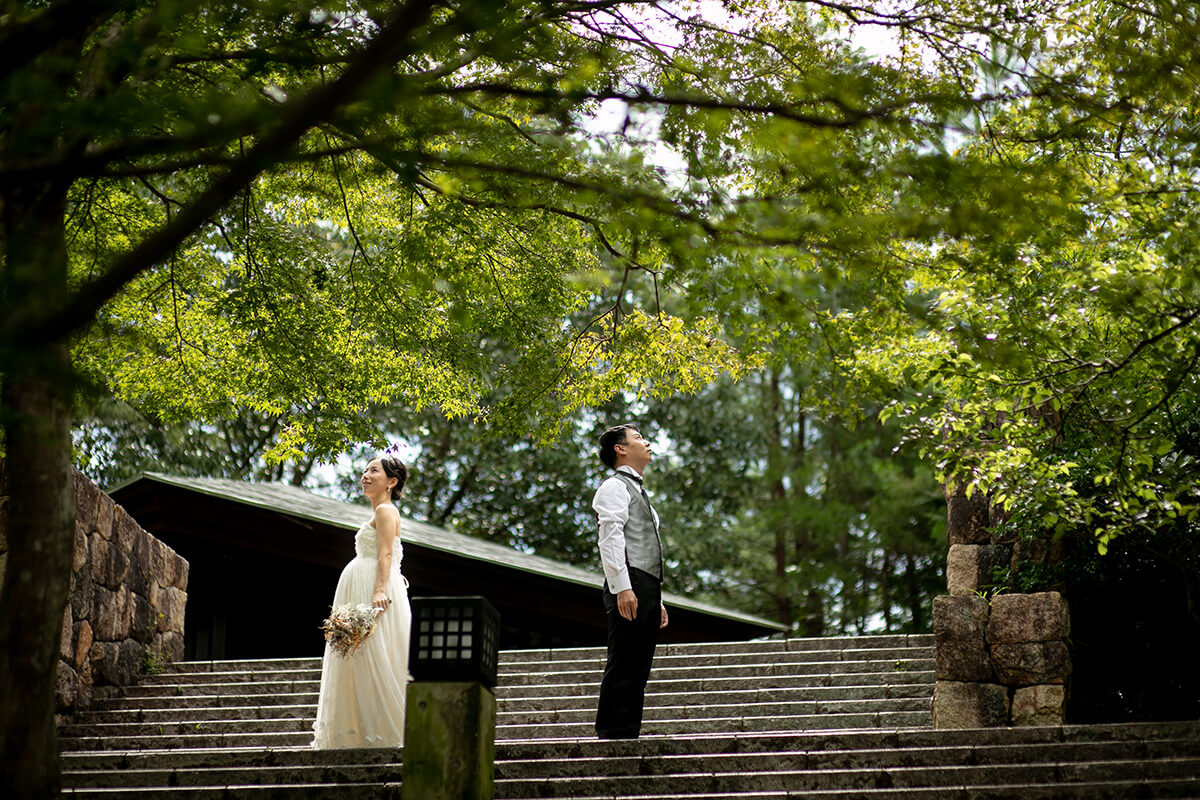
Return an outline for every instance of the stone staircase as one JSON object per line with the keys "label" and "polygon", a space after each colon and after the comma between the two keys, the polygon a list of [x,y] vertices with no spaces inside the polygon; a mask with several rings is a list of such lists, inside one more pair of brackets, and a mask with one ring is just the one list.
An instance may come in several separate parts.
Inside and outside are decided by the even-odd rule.
{"label": "stone staircase", "polygon": [[[932,636],[875,636],[660,646],[648,691],[643,736],[639,741],[597,741],[591,727],[604,652],[597,648],[503,652],[501,659],[496,756],[497,798],[822,798],[843,797],[966,800],[981,798],[1200,798],[1200,722],[942,731],[930,729],[933,670]],[[319,681],[319,659],[268,660],[180,663],[80,715],[60,732],[66,792],[87,796],[190,798],[259,797],[302,798],[399,798],[402,752],[391,750],[308,750]]]}

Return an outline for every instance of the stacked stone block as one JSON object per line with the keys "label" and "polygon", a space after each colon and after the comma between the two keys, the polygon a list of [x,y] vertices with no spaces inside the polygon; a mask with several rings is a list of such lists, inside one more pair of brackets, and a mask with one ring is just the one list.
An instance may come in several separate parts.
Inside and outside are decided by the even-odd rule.
{"label": "stacked stone block", "polygon": [[991,532],[999,517],[983,494],[948,491],[948,524],[947,595],[934,599],[936,681],[933,710],[934,727],[953,728],[1060,724],[1064,723],[1071,663],[1068,645],[1070,611],[1061,593],[990,594],[996,569],[1011,566],[1016,559],[1047,558],[1047,548],[1002,539]]}
{"label": "stacked stone block", "polygon": [[[76,517],[68,603],[63,614],[56,691],[58,712],[67,713],[88,708],[94,696],[111,693],[111,687],[130,685],[145,667],[182,659],[188,563],[171,549],[141,528],[133,518],[78,470],[74,474]],[[6,560],[7,482],[0,480],[0,581]],[[0,460],[0,476],[6,472],[4,463]]]}
{"label": "stacked stone block", "polygon": [[135,682],[135,676],[146,667],[182,659],[188,562],[140,527],[134,519],[79,471],[75,473],[76,522],[75,550],[70,587],[70,602],[64,612],[62,646],[59,665],[58,704],[61,713],[87,708],[97,687],[123,686]]}

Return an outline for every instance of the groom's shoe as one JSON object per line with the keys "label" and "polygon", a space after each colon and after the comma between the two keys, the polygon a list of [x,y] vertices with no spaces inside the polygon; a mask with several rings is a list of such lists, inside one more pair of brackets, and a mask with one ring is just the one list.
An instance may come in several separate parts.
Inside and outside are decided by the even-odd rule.
{"label": "groom's shoe", "polygon": [[622,731],[605,731],[603,732],[597,731],[597,737],[602,740],[636,739],[640,736],[638,732]]}

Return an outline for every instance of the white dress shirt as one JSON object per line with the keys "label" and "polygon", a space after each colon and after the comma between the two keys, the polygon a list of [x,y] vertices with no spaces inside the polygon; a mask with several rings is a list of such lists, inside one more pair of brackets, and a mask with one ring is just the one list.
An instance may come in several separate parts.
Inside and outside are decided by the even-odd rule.
{"label": "white dress shirt", "polygon": [[[630,496],[625,483],[616,477],[610,477],[603,482],[597,491],[592,505],[599,519],[599,549],[603,568],[610,592],[616,594],[632,588],[626,558],[624,527],[628,519]],[[641,476],[631,466],[623,465],[616,470],[625,472],[641,480]],[[656,530],[660,527],[657,512],[650,508]]]}

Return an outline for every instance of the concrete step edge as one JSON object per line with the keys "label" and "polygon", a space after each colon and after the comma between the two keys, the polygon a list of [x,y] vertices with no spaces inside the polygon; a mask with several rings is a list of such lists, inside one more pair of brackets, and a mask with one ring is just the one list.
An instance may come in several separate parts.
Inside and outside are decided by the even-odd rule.
{"label": "concrete step edge", "polygon": [[[871,714],[889,712],[930,712],[930,704],[927,698],[906,699],[855,700],[847,701],[809,701],[770,703],[677,705],[673,706],[646,706],[643,719],[660,721],[692,719],[694,714],[703,713],[713,719],[753,718],[785,716],[817,716],[833,714]],[[593,707],[582,708],[519,710],[503,709],[498,712],[498,722],[509,725],[514,718],[533,718],[551,715],[562,716],[585,715],[589,722],[596,711]]]}
{"label": "concrete step edge", "polygon": [[[935,685],[935,674],[933,670],[898,673],[850,673],[839,675],[772,675],[669,678],[652,673],[647,689],[648,693],[705,693],[716,690],[753,687],[766,689],[777,688],[817,688],[851,686],[926,685],[932,690]],[[589,679],[575,682],[545,682],[497,685],[497,695],[513,696],[536,690],[564,694],[576,694],[585,689],[594,694],[598,689],[601,672],[596,670]],[[902,680],[894,681],[899,676]]]}
{"label": "concrete step edge", "polygon": [[735,748],[752,748],[750,752],[773,748],[828,748],[832,745],[843,748],[866,741],[879,742],[878,747],[921,746],[936,746],[948,744],[999,745],[1033,742],[1069,742],[1076,743],[1180,738],[1188,740],[1200,739],[1200,721],[1175,721],[1005,728],[935,729],[929,727],[894,730],[879,729],[815,731],[696,732],[682,737],[655,733],[644,734],[640,740],[623,742],[601,742],[594,735],[554,737],[532,740],[507,740],[497,743],[497,753],[506,759],[520,758],[522,752],[543,753],[547,751],[566,749],[575,757],[595,750],[608,755],[630,754],[656,756],[675,747],[697,743],[715,747]]}
{"label": "concrete step edge", "polygon": [[377,797],[400,798],[400,782],[371,782],[365,783],[343,784],[339,783],[242,785],[191,787],[131,787],[63,789],[63,795],[74,797],[166,797],[184,799],[189,798],[217,798],[276,797],[286,800],[290,798],[319,797],[343,797],[356,800]]}
{"label": "concrete step edge", "polygon": [[[825,649],[841,649],[847,644],[860,644],[859,649],[874,649],[897,646],[934,647],[934,634],[869,634],[860,635],[776,638],[742,641],[698,643],[661,643],[657,646],[664,652],[677,653],[712,652],[742,648],[783,649],[797,650],[806,648]],[[604,652],[603,645],[565,648],[536,648],[500,651],[500,659],[538,657],[545,655],[567,657],[580,653]]]}
{"label": "concrete step edge", "polygon": [[[797,651],[785,650],[756,653],[736,653],[669,655],[656,651],[654,659],[656,664],[685,666],[690,664],[709,666],[717,664],[726,665],[752,665],[765,663],[788,664],[833,664],[841,662],[868,661],[899,661],[929,660],[934,658],[934,649],[921,647],[860,650]],[[598,662],[602,664],[606,658],[605,651],[599,651],[592,655],[567,659],[511,661],[499,663],[499,674],[507,674],[542,670],[553,667],[568,668],[572,665],[590,665]]]}
{"label": "concrete step edge", "polygon": [[[1196,780],[1146,779],[1137,781],[1100,782],[1044,785],[1040,784],[1007,785],[994,790],[988,786],[856,789],[848,796],[865,800],[1013,800],[1018,797],[1033,800],[1128,800],[1132,798],[1183,798],[1193,800],[1197,797]],[[645,793],[623,796],[622,800],[696,800],[699,796],[709,800],[791,800],[846,800],[848,794],[846,789],[831,789],[739,792],[712,792],[679,794]],[[612,792],[603,794],[535,795],[540,800],[615,800]],[[1186,795],[1176,794],[1176,790],[1189,791]],[[1158,790],[1171,793],[1159,794]]]}
{"label": "concrete step edge", "polygon": [[[642,728],[643,734],[655,732],[659,728],[673,728],[677,736],[685,732],[700,731],[719,733],[737,733],[759,730],[782,732],[811,732],[856,729],[868,730],[929,727],[929,712],[901,712],[843,713],[753,717],[701,717],[688,719],[644,720]],[[573,722],[497,724],[496,739],[508,741],[546,736],[562,736],[564,731],[573,731],[578,735],[592,727],[591,721]],[[890,717],[900,717],[905,725],[883,720],[885,714]],[[525,731],[518,737],[513,736],[516,730]],[[767,722],[773,727],[763,727]]]}
{"label": "concrete step edge", "polygon": [[[685,660],[694,658],[729,657],[745,658],[812,655],[847,654],[900,653],[916,656],[934,652],[932,639],[927,643],[898,642],[873,644],[869,646],[806,648],[771,647],[757,643],[731,643],[725,646],[660,644],[656,650],[657,658]],[[179,661],[168,664],[164,671],[147,677],[184,674],[205,675],[220,675],[232,672],[303,672],[321,669],[322,656],[292,658],[207,661]],[[603,659],[606,654],[605,647],[593,647],[545,650],[499,651],[498,664],[501,669],[533,663],[551,663]]]}
{"label": "concrete step edge", "polygon": [[[932,700],[934,685],[920,683],[916,684],[888,684],[837,686],[810,686],[733,689],[720,689],[691,693],[651,691],[649,686],[645,696],[645,707],[656,705],[689,705],[685,703],[668,702],[698,694],[714,699],[719,704],[742,702],[768,702],[760,698],[768,696],[782,700],[813,701],[904,699],[923,698]],[[587,694],[559,694],[508,696],[497,693],[497,704],[569,702],[579,703],[585,701],[595,702],[598,698],[598,691]],[[880,697],[856,697],[855,692],[866,693],[886,693]]]}
{"label": "concrete step edge", "polygon": [[[871,650],[904,648],[933,648],[933,634],[878,634],[858,636],[803,637],[744,641],[697,643],[665,643],[659,645],[659,653],[666,655],[683,655],[731,652],[790,652],[806,650],[853,649]],[[168,672],[219,672],[240,668],[320,669],[321,655],[264,659],[218,659],[181,661],[169,666]],[[522,650],[501,650],[498,655],[501,663],[532,659],[572,657],[579,653],[584,658],[591,658],[593,653],[603,658],[604,647],[591,646],[574,648],[538,648]],[[846,644],[860,644],[862,647],[845,647]]]}
{"label": "concrete step edge", "polygon": [[[650,685],[645,696],[648,708],[666,699],[675,700],[698,694],[719,700],[729,697],[769,694],[780,699],[812,693],[821,697],[796,697],[809,700],[906,699],[918,697],[932,698],[933,683],[877,683],[826,686],[760,687],[741,689],[711,689],[703,692],[655,691],[655,684]],[[303,707],[316,707],[318,692],[275,695],[195,695],[110,698],[75,716],[75,722],[97,714],[184,709],[198,710]],[[496,695],[499,704],[542,703],[594,703],[598,696],[598,682],[591,693],[556,693],[510,696],[499,686]],[[885,692],[887,698],[861,698],[844,696],[855,692]],[[168,700],[187,701],[183,704],[171,704]],[[271,697],[273,702],[263,702],[264,697]]]}
{"label": "concrete step edge", "polygon": [[[655,656],[655,670],[681,672],[722,670],[727,672],[742,671],[749,672],[766,668],[792,671],[803,670],[803,674],[819,673],[826,667],[830,673],[860,672],[856,668],[866,665],[893,667],[890,671],[924,671],[932,667],[934,659],[930,652],[908,656],[881,656],[865,653],[876,657],[813,661],[780,659],[709,663],[696,660],[675,660]],[[140,677],[136,687],[217,686],[228,684],[278,684],[320,681],[320,666],[307,670],[233,670],[216,673],[202,672],[167,672]],[[503,679],[519,679],[526,676],[590,674],[604,667],[603,656],[594,659],[546,662],[538,669],[511,669],[501,666],[497,674]]]}
{"label": "concrete step edge", "polygon": [[[793,668],[799,665],[717,665],[705,668],[681,669],[653,667],[651,678],[680,680],[689,679],[787,677],[799,678],[830,677],[837,675],[884,674],[891,675],[901,675],[932,672],[935,664],[930,661],[913,665],[907,669],[888,669],[888,662],[829,662],[845,668],[825,671],[799,671]],[[601,673],[602,667],[586,670],[533,672],[501,676],[501,684],[506,686],[562,683],[589,682]]]}
{"label": "concrete step edge", "polygon": [[[694,753],[576,755],[560,758],[500,758],[496,760],[497,773],[530,770],[544,777],[569,777],[551,775],[548,767],[569,769],[578,775],[593,776],[620,774],[662,775],[686,772],[688,763],[696,762],[705,774],[726,774],[744,771],[742,767],[722,767],[721,762],[758,761],[775,766],[775,770],[750,770],[768,772],[779,769],[771,760],[803,759],[810,764],[788,768],[816,771],[842,768],[826,766],[830,760],[872,764],[868,769],[939,769],[946,766],[1079,765],[1121,761],[1145,764],[1174,759],[1200,760],[1200,738],[1191,740],[1117,740],[1086,742],[1033,742],[997,745],[960,744],[937,746],[926,746],[812,749],[772,749],[757,751],[718,751]],[[1191,752],[1180,755],[1166,748],[1191,744]],[[1149,755],[1149,751],[1163,751],[1157,755]],[[914,757],[925,763],[913,764]]]}
{"label": "concrete step edge", "polygon": [[[194,788],[235,784],[248,785],[291,785],[298,784],[399,782],[401,766],[399,762],[376,763],[257,765],[196,765],[183,768],[164,767],[154,768],[132,768],[109,771],[64,771],[62,775],[64,787],[77,788],[141,787]],[[107,784],[102,787],[85,785],[102,780]],[[378,773],[377,777],[365,774],[364,771]]]}
{"label": "concrete step edge", "polygon": [[[68,731],[77,726],[180,724],[204,722],[245,722],[311,718],[316,713],[316,703],[291,705],[212,706],[153,709],[134,708],[115,710],[80,712],[64,730]],[[646,703],[645,710],[660,714],[692,712],[698,709],[712,709],[716,711],[740,710],[749,717],[777,713],[780,708],[812,708],[808,713],[828,713],[830,707],[861,706],[856,713],[882,709],[899,710],[918,710],[911,706],[930,703],[930,696],[859,698],[828,697],[813,699],[791,699],[786,697],[770,700],[694,703],[679,702],[679,696],[664,695],[659,698],[671,701],[664,703]],[[592,703],[576,703],[574,707],[538,708],[516,708],[512,707],[529,701],[500,701],[498,705],[498,715],[503,716],[595,711]],[[114,719],[114,717],[135,717],[140,714],[150,714],[146,719]]]}
{"label": "concrete step edge", "polygon": [[350,764],[383,764],[402,761],[402,749],[382,748],[352,748],[317,750],[306,744],[303,745],[264,747],[255,746],[233,747],[211,747],[92,751],[70,751],[60,754],[63,772],[83,772],[146,768],[166,769],[165,765],[181,768],[210,765],[214,762],[222,766],[253,766],[286,767],[294,764],[307,763],[318,766],[340,766]]}
{"label": "concrete step edge", "polygon": [[[1135,773],[1150,766],[1159,773],[1156,777],[1175,779],[1188,776],[1160,774],[1167,766],[1189,772],[1191,776],[1200,776],[1200,757],[1177,759],[1157,759],[1151,762],[1132,760],[1078,764],[1015,764],[949,765],[937,768],[913,767],[766,770],[719,773],[704,771],[649,775],[642,774],[527,778],[496,778],[496,789],[534,783],[543,790],[554,785],[572,785],[603,784],[621,794],[625,784],[708,782],[729,779],[735,782],[777,784],[789,780],[818,779],[854,792],[860,788],[939,788],[975,785],[991,787],[1027,783],[1029,771],[1040,770],[1055,773],[1051,779],[1038,782],[1044,785],[1048,783],[1068,784],[1080,782],[1058,777],[1058,772],[1074,768],[1097,770],[1131,770]],[[862,785],[872,779],[889,781],[887,786]],[[923,776],[937,778],[939,784],[920,783]],[[1121,775],[1112,780],[1132,780],[1142,777]],[[986,782],[976,782],[975,777],[988,775]],[[824,787],[795,787],[802,790]],[[1200,777],[1196,777],[1197,785],[1200,789]],[[1013,780],[1004,780],[1007,773]]]}

